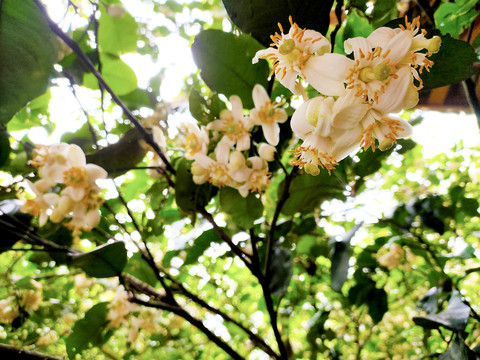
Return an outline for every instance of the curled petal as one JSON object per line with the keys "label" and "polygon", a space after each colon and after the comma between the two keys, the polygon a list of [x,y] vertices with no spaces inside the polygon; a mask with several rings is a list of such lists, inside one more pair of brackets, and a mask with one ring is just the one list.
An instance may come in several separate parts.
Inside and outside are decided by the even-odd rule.
{"label": "curled petal", "polygon": [[279,125],[275,122],[270,124],[266,123],[262,124],[262,130],[266,140],[270,144],[274,146],[278,144],[279,140],[279,136],[280,130]]}
{"label": "curled petal", "polygon": [[309,59],[303,71],[306,81],[312,85],[317,91],[324,95],[333,96],[341,96],[345,91],[344,82],[352,65],[352,61],[345,56],[340,54],[329,53]]}
{"label": "curled petal", "polygon": [[369,41],[373,48],[380,46],[380,47],[385,48],[386,44],[400,31],[402,30],[398,29],[394,29],[386,27],[380,27],[372,32],[367,38],[368,42]]}
{"label": "curled petal", "polygon": [[344,42],[344,46],[345,52],[350,55],[353,51],[355,59],[359,59],[363,57],[362,54],[365,55],[369,53],[372,49],[372,45],[370,43],[366,38],[360,37],[356,37],[348,39]]}
{"label": "curled petal", "polygon": [[410,31],[402,31],[397,34],[386,44],[385,48],[391,50],[387,57],[393,62],[399,62],[410,50],[411,45],[413,40],[412,35]]}

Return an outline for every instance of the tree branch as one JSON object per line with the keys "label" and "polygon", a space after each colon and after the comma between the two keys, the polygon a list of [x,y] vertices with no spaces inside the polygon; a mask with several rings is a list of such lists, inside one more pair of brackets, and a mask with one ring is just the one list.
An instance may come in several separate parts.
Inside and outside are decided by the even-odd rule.
{"label": "tree branch", "polygon": [[4,344],[0,344],[0,358],[4,359],[17,360],[63,360],[63,358],[55,357],[50,356],[36,352],[29,351],[21,349],[8,345]]}
{"label": "tree branch", "polygon": [[175,175],[176,171],[163,153],[159,146],[141,123],[136,118],[116,94],[105,81],[92,62],[81,49],[79,45],[60,29],[56,23],[52,21],[46,12],[45,9],[39,0],[33,0],[46,19],[52,31],[68,45],[77,56],[81,60],[97,79],[101,87],[103,87],[110,95],[115,103],[120,107],[127,118],[132,122],[144,139],[160,157],[164,163],[168,171]]}

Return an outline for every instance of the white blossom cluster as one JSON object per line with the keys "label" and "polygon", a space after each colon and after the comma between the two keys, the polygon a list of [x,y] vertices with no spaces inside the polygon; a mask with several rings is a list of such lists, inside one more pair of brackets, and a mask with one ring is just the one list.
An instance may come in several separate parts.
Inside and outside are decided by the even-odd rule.
{"label": "white blossom cluster", "polygon": [[[237,189],[244,198],[251,192],[262,192],[268,187],[271,175],[268,170],[268,161],[274,161],[275,147],[279,142],[280,129],[278,124],[285,122],[288,118],[285,110],[281,108],[281,104],[271,101],[266,91],[262,86],[257,84],[254,88],[252,95],[255,107],[245,116],[241,100],[237,95],[230,96],[231,109],[225,109],[220,112],[219,119],[213,121],[205,127],[190,123],[184,124],[184,129],[187,135],[185,147],[185,157],[190,160],[194,160],[191,170],[195,184],[201,184],[209,182],[218,187],[228,186]],[[261,126],[265,138],[267,142],[259,144],[255,156],[246,156],[245,152],[251,148],[251,132],[254,126]],[[208,152],[210,140],[214,138],[218,140],[213,152]]]}
{"label": "white blossom cluster", "polygon": [[87,164],[85,155],[81,148],[76,145],[62,143],[48,146],[38,146],[35,150],[30,164],[38,169],[39,180],[33,182],[25,180],[37,197],[28,199],[22,208],[23,211],[39,217],[39,225],[44,226],[48,219],[56,224],[66,220],[64,225],[72,231],[74,238],[78,239],[82,230],[89,231],[99,223],[100,219],[99,207],[102,201],[100,190],[95,180],[106,178],[108,174],[102,167],[92,164]]}
{"label": "white blossom cluster", "polygon": [[[295,94],[302,94],[305,102],[295,111],[291,121],[292,131],[304,142],[295,151],[295,157],[291,164],[303,167],[306,172],[316,176],[322,167],[329,171],[335,167],[340,160],[362,148],[375,150],[375,138],[379,143],[379,149],[383,151],[393,146],[397,139],[409,136],[412,130],[411,125],[405,120],[387,115],[414,107],[418,102],[418,90],[424,86],[419,75],[424,69],[428,71],[434,63],[427,57],[439,51],[442,39],[437,36],[427,40],[425,31],[419,28],[419,18],[414,19],[411,23],[405,20],[405,25],[395,29],[385,27],[381,27],[371,33],[367,38],[361,37],[350,38],[344,42],[345,51],[350,57],[341,54],[331,53],[331,44],[322,34],[313,30],[300,29],[290,16],[291,29],[285,34],[279,23],[281,34],[277,33],[271,37],[273,41],[272,47],[258,51],[253,60],[254,64],[260,59],[270,59],[273,63],[273,72],[279,81]],[[316,98],[308,99],[299,78],[304,80],[320,93]]]}

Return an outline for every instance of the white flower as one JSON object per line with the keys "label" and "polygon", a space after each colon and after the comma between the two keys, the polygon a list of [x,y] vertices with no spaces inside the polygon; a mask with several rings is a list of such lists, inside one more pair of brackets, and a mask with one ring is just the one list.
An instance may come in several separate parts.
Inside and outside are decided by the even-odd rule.
{"label": "white flower", "polygon": [[315,73],[315,69],[312,65],[310,60],[315,56],[330,52],[331,44],[323,35],[316,31],[312,30],[300,29],[296,23],[293,23],[291,15],[289,19],[291,26],[289,32],[284,34],[283,29],[280,23],[278,25],[282,34],[274,33],[276,34],[271,36],[273,44],[276,48],[270,48],[258,51],[252,61],[253,63],[257,63],[259,59],[270,59],[273,63],[273,72],[279,81],[293,93],[298,94],[298,91],[295,89],[297,77],[300,76],[310,83],[310,77]]}
{"label": "white flower", "polygon": [[312,175],[318,175],[319,168],[325,168],[330,172],[341,160],[354,151],[359,148],[359,137],[362,131],[361,121],[368,109],[368,105],[359,102],[351,92],[346,95],[337,99],[321,96],[308,100],[297,109],[292,117],[291,125],[295,135],[304,141],[302,145],[295,150],[295,159],[290,163],[304,168],[306,172]]}
{"label": "white flower", "polygon": [[200,152],[206,155],[209,142],[208,132],[206,128],[204,127],[199,128],[198,125],[191,123],[184,123],[182,126],[184,130],[187,134],[185,146],[185,159],[192,160],[195,154]]}
{"label": "white flower", "polygon": [[222,153],[229,152],[231,147],[236,144],[236,149],[242,151],[250,148],[250,130],[253,125],[248,117],[243,116],[243,108],[241,100],[238,96],[234,95],[230,97],[230,99],[232,110],[225,109],[220,112],[220,119],[213,121],[207,125],[207,129],[219,131],[224,137],[221,144]]}
{"label": "white flower", "polygon": [[265,138],[269,144],[276,146],[279,141],[279,137],[280,129],[278,123],[284,123],[288,118],[286,111],[278,106],[282,105],[271,101],[265,89],[261,85],[257,84],[254,87],[252,97],[255,105],[255,109],[252,109],[250,117],[255,125],[261,125]]}
{"label": "white flower", "polygon": [[[228,163],[224,161],[217,161],[201,153],[197,153],[194,157],[195,160],[191,168],[194,183],[198,184],[202,184],[208,181],[215,186],[220,187],[227,186],[232,182],[230,171],[230,167]],[[227,156],[228,159],[228,153]]]}
{"label": "white flower", "polygon": [[[44,226],[48,220],[50,212],[53,206],[58,203],[59,199],[59,195],[55,193],[47,193],[45,194],[40,191],[37,186],[36,186],[38,182],[34,183],[26,179],[25,181],[29,186],[36,196],[36,198],[26,200],[26,203],[22,206],[21,211],[32,214],[34,216],[39,216],[39,226]],[[40,182],[40,187],[43,188],[44,182]]]}
{"label": "white flower", "polygon": [[247,158],[246,160],[240,152],[241,159],[239,155],[236,162],[231,161],[231,171],[233,182],[228,186],[230,186],[238,190],[242,197],[247,197],[249,192],[264,192],[270,183],[270,178],[271,174],[268,170],[268,166],[266,161],[257,156]]}

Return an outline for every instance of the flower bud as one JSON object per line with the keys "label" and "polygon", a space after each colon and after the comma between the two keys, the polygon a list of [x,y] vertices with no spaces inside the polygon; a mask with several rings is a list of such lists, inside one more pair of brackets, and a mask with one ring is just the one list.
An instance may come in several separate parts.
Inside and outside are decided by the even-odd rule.
{"label": "flower bud", "polygon": [[264,160],[269,162],[274,160],[276,149],[275,147],[266,143],[262,143],[259,147],[258,151],[261,158]]}

